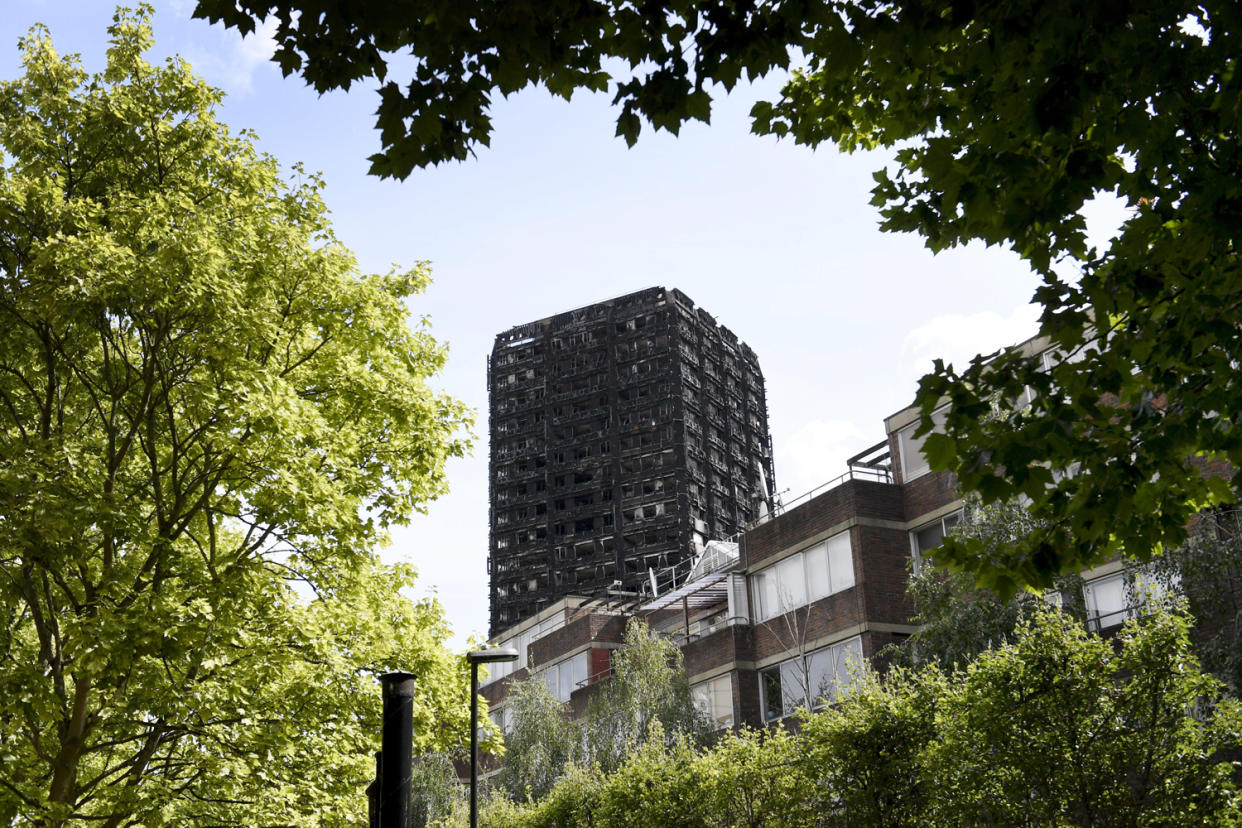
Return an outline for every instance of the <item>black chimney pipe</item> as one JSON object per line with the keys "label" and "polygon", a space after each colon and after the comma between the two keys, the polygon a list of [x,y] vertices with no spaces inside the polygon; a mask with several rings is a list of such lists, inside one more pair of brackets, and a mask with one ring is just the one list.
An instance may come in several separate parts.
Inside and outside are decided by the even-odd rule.
{"label": "black chimney pipe", "polygon": [[383,715],[379,783],[379,828],[408,828],[411,792],[412,764],[414,674],[399,671],[382,675]]}

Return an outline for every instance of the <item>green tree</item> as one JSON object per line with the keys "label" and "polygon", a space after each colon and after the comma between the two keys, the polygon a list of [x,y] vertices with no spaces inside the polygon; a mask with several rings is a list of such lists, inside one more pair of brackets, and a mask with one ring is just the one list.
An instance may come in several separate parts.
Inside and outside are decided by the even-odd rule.
{"label": "green tree", "polygon": [[[1022,590],[1009,597],[1002,597],[990,589],[978,587],[973,574],[950,570],[929,558],[910,576],[907,589],[914,603],[919,629],[891,652],[895,663],[909,667],[932,662],[945,671],[963,669],[982,651],[1014,642],[1019,623],[1050,599],[1037,592]],[[953,530],[953,537],[974,542],[985,556],[998,556],[1014,545],[1022,543],[1040,525],[1027,508],[1014,500],[982,505],[976,496],[967,496],[961,520]],[[1055,601],[1075,618],[1085,621],[1082,579],[1076,575],[1063,575],[1054,581]]]}
{"label": "green tree", "polygon": [[666,747],[683,740],[694,746],[709,743],[714,736],[711,724],[693,702],[680,650],[672,642],[653,633],[644,621],[634,618],[627,623],[622,646],[612,652],[612,675],[598,685],[581,719],[571,721],[569,707],[552,696],[539,672],[510,686],[507,698],[509,729],[505,736],[505,760],[497,779],[501,788],[515,801],[524,802],[544,799],[563,776],[577,768],[591,768],[593,773],[611,773],[623,765],[642,746],[654,738]]}
{"label": "green tree", "polygon": [[433,828],[441,826],[462,824],[468,822],[466,793],[460,780],[452,756],[445,752],[425,753],[415,758],[411,778],[411,800],[409,828]]}
{"label": "green tree", "polygon": [[[1144,0],[1083,4],[1060,0],[977,3],[954,0],[804,0],[636,3],[608,0],[479,8],[423,2],[358,6],[310,0],[199,0],[196,14],[249,32],[270,13],[277,21],[277,63],[323,92],[372,77],[381,82],[377,122],[384,151],[372,157],[374,173],[404,178],[415,167],[461,158],[490,141],[490,100],[536,84],[568,98],[575,89],[611,90],[620,109],[616,132],[633,143],[644,121],[675,132],[686,119],[710,120],[711,93],[789,64],[795,54],[803,64],[777,100],[754,108],[754,131],[846,149],[894,147],[897,160],[878,174],[873,200],[888,231],[919,232],[933,251],[973,241],[1010,247],[1044,280],[1034,297],[1043,308],[1041,331],[1063,358],[1049,369],[1039,358],[1010,349],[961,369],[939,364],[919,387],[925,427],[945,397],[951,402],[944,435],[927,439],[932,465],[955,472],[962,486],[992,504],[1026,496],[1042,527],[995,559],[962,540],[947,543],[941,558],[969,571],[1004,598],[1022,585],[1051,586],[1055,577],[1101,562],[1118,549],[1143,560],[1183,542],[1192,515],[1211,503],[1233,502],[1242,467],[1242,386],[1236,369],[1242,289],[1237,233],[1242,224],[1242,72],[1237,71],[1242,12],[1233,0]],[[1088,245],[1083,205],[1100,193],[1118,196],[1129,213],[1119,235],[1100,251]],[[1013,401],[1034,390],[1034,405],[1001,421],[984,417],[996,400]],[[1202,475],[1199,460],[1229,462],[1234,483]],[[405,85],[387,75],[393,58],[413,72]]]}
{"label": "green tree", "polygon": [[599,795],[593,798],[593,820],[601,828],[620,828],[634,824],[636,818],[650,825],[675,825],[687,828],[707,828],[713,815],[700,806],[702,785],[695,773],[698,753],[682,738],[667,743],[657,721],[652,727],[649,739],[634,748],[614,771],[606,776]]}
{"label": "green tree", "polygon": [[805,714],[796,732],[779,729],[729,734],[711,749],[697,750],[688,741],[651,737],[612,773],[582,767],[571,770],[539,801],[518,806],[506,804],[485,815],[485,824],[517,828],[625,828],[637,824],[701,826],[862,826],[866,828],[979,825],[1130,826],[1239,826],[1242,802],[1231,757],[1242,747],[1242,706],[1220,696],[1220,684],[1202,672],[1192,649],[1188,617],[1161,609],[1131,623],[1112,641],[1091,635],[1068,614],[1044,606],[1019,623],[1013,641],[982,653],[964,670],[946,674],[935,665],[893,672],[885,679],[862,675],[838,702],[820,713]]}
{"label": "green tree", "polygon": [[881,682],[877,675],[866,670],[857,675],[849,692],[827,713],[805,716],[799,735],[800,743],[792,753],[799,758],[808,809],[822,815],[820,825],[885,827],[930,825],[934,783],[923,773],[923,756],[936,739],[936,705],[950,683],[933,663],[913,671],[894,666]]}
{"label": "green tree", "polygon": [[1153,573],[1166,591],[1179,593],[1185,597],[1188,610],[1196,622],[1194,641],[1198,657],[1205,669],[1225,684],[1235,698],[1242,697],[1242,512],[1232,510],[1205,514],[1196,523],[1191,538],[1184,544],[1153,562]]}
{"label": "green tree", "polygon": [[[342,4],[312,0],[199,0],[194,15],[250,32],[271,14],[277,22],[275,59],[286,75],[297,72],[320,93],[372,80],[379,83],[378,128],[384,148],[372,158],[371,173],[405,179],[413,169],[465,158],[479,146],[489,146],[492,127],[488,111],[494,97],[540,85],[568,100],[575,90],[613,91],[621,110],[615,131],[633,145],[644,121],[676,133],[687,119],[710,120],[712,83],[731,88],[744,76],[755,77],[790,63],[789,46],[805,41],[805,28],[829,10],[816,0],[773,0],[763,4],[690,0],[645,4],[608,0],[479,8],[416,1],[399,4]],[[410,78],[390,78],[390,63],[403,63],[412,55]],[[623,79],[612,74],[627,64]]]}
{"label": "green tree", "polygon": [[582,736],[579,725],[570,720],[567,706],[556,699],[547,687],[541,674],[535,674],[525,680],[509,685],[506,701],[509,728],[505,735],[505,754],[502,767],[496,778],[498,786],[513,800],[523,802],[543,798],[569,769],[582,761]]}
{"label": "green tree", "polygon": [[88,75],[75,56],[58,56],[46,31],[36,28],[20,43],[25,75],[0,85],[0,641],[0,823],[358,825],[378,724],[377,672],[398,667],[418,673],[417,748],[455,743],[466,730],[464,661],[443,649],[447,629],[438,603],[404,599],[412,571],[378,566],[373,551],[387,531],[444,489],[443,463],[464,450],[465,409],[425,384],[446,356],[424,328],[408,329],[405,300],[427,283],[427,268],[367,277],[332,235],[315,177],[286,185],[274,160],[257,154],[248,136],[232,136],[212,115],[221,97],[176,58],[156,67],[142,58],[151,43],[147,7],[116,15],[105,71]]}
{"label": "green tree", "polygon": [[[1013,248],[1044,281],[1033,297],[1043,308],[1041,328],[1057,355],[1052,361],[1011,348],[959,370],[941,363],[919,384],[924,430],[932,429],[932,412],[947,401],[944,434],[929,435],[925,447],[934,468],[952,470],[963,487],[989,504],[1024,497],[1041,523],[1029,537],[991,557],[963,538],[946,543],[941,558],[975,574],[1005,598],[1023,583],[1048,588],[1057,574],[1079,571],[1120,550],[1141,561],[1183,542],[1192,517],[1208,504],[1234,501],[1242,462],[1242,387],[1236,371],[1242,286],[1237,233],[1242,224],[1242,155],[1239,151],[1242,79],[1236,69],[1242,10],[1225,0],[1197,3],[1151,0],[1078,6],[1062,2],[974,3],[862,0],[834,4],[837,14],[813,36],[806,70],[795,76],[778,105],[758,107],[756,127],[814,146],[828,140],[846,148],[899,145],[894,166],[878,174],[874,197],[887,230],[919,232],[933,251],[976,240]],[[1128,212],[1117,236],[1101,250],[1088,244],[1083,206],[1100,193],[1116,196]],[[1032,395],[1033,402],[1004,418],[987,417],[992,405]],[[1216,463],[1219,476],[1203,475],[1204,463]]]}
{"label": "green tree", "polygon": [[1200,670],[1190,643],[1188,618],[1162,610],[1124,628],[1118,645],[1090,634],[1065,614],[1049,609],[1037,613],[1021,625],[1016,644],[983,653],[936,701],[936,736],[924,754],[924,779],[934,785],[932,800],[937,824],[1130,826],[1135,825],[1237,825],[1241,803],[1231,764],[1221,753],[1239,748],[1240,711],[1236,702],[1219,699],[1219,684]]}
{"label": "green tree", "polygon": [[679,792],[680,798],[710,815],[710,825],[727,825],[742,828],[796,828],[821,824],[821,813],[816,806],[817,764],[805,754],[807,742],[801,734],[796,735],[782,727],[763,730],[744,729],[727,733],[710,749],[702,751],[690,771],[690,781],[698,789]]}
{"label": "green tree", "polygon": [[[1195,628],[1192,641],[1202,668],[1222,682],[1230,694],[1237,699],[1242,682],[1242,512],[1229,510],[1208,512],[1196,518],[1189,540],[1148,563],[1129,567],[1126,586],[1130,607],[1146,607],[1161,596],[1176,595],[1184,599]],[[983,651],[1014,641],[1021,621],[1051,602],[1080,622],[1087,621],[1083,579],[1077,575],[1057,576],[1053,590],[1043,595],[1026,589],[1007,599],[977,585],[972,574],[949,570],[930,561],[910,577],[908,589],[916,607],[919,630],[890,652],[895,663],[909,667],[931,662],[948,671],[962,669]],[[1027,508],[1013,501],[982,506],[976,498],[968,496],[961,521],[954,530],[954,537],[977,543],[986,555],[993,555],[1028,536],[1038,525]]]}
{"label": "green tree", "polygon": [[713,731],[711,722],[695,705],[690,689],[681,651],[672,641],[655,633],[641,619],[631,619],[626,626],[622,647],[613,651],[611,676],[588,703],[583,737],[585,762],[609,772],[620,766],[638,747],[651,739],[657,728],[661,740],[668,744],[684,739],[700,745],[710,741]]}

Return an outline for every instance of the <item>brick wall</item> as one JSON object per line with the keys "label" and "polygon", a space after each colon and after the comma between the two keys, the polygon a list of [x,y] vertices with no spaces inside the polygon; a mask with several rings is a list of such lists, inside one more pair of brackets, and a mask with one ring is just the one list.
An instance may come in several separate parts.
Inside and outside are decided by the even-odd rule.
{"label": "brick wall", "polygon": [[856,526],[852,531],[856,578],[863,593],[861,615],[869,621],[898,624],[908,624],[914,612],[913,604],[907,594],[910,553],[909,535],[906,531],[888,527]]}
{"label": "brick wall", "polygon": [[735,720],[740,724],[758,725],[762,721],[758,673],[752,669],[738,669],[734,677],[734,702]]}
{"label": "brick wall", "polygon": [[755,625],[753,629],[753,655],[756,662],[787,653],[793,653],[806,642],[812,642],[823,637],[842,632],[864,621],[864,607],[862,603],[862,590],[857,586],[828,596],[807,606],[801,607],[783,615]]}
{"label": "brick wall", "polygon": [[925,515],[955,500],[960,497],[955,477],[947,472],[932,472],[915,479],[902,487],[905,520],[916,521],[920,516]]}
{"label": "brick wall", "polygon": [[498,681],[487,684],[480,688],[480,695],[487,700],[489,705],[494,706],[502,701],[507,694],[509,685],[514,682],[525,680],[529,675],[529,671],[525,668],[515,671],[508,676]]}
{"label": "brick wall", "polygon": [[716,631],[702,638],[692,641],[681,648],[685,664],[687,675],[692,678],[736,662],[750,660],[752,644],[751,628],[742,626],[729,626]]}
{"label": "brick wall", "polygon": [[530,656],[536,666],[554,663],[566,654],[591,643],[604,643],[616,645],[622,641],[625,620],[620,616],[612,615],[589,614],[578,618],[532,643],[529,648]]}
{"label": "brick wall", "polygon": [[778,517],[747,532],[741,539],[743,565],[752,569],[766,559],[852,518],[859,517],[898,521],[903,520],[903,505],[901,488],[895,485],[861,480],[850,480],[784,513]]}

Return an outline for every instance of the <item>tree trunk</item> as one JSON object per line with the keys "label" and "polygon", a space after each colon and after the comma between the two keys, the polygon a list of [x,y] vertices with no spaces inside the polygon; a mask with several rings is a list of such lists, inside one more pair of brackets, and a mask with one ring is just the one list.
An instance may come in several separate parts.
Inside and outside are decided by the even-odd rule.
{"label": "tree trunk", "polygon": [[[60,749],[52,763],[53,776],[49,792],[49,801],[54,804],[62,803],[71,805],[75,798],[78,764],[85,744],[87,712],[91,681],[88,677],[76,678],[72,707],[69,719],[64,728]],[[64,820],[55,819],[49,823],[53,828],[64,824]]]}

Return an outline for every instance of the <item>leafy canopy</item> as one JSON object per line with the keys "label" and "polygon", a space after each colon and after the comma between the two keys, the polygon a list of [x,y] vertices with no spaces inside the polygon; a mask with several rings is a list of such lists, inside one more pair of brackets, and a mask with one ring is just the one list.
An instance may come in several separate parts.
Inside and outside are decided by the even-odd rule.
{"label": "leafy canopy", "polygon": [[695,826],[863,826],[867,828],[980,825],[1128,826],[1239,825],[1242,802],[1232,760],[1240,746],[1242,711],[1236,700],[1220,697],[1220,684],[1202,673],[1191,646],[1188,618],[1162,609],[1126,627],[1115,642],[1087,634],[1078,621],[1046,606],[1035,610],[1015,628],[1012,640],[975,658],[965,669],[947,675],[933,664],[918,670],[893,669],[883,681],[872,674],[860,675],[848,693],[826,711],[805,715],[796,733],[783,729],[729,733],[711,749],[695,751],[686,741],[648,741],[611,774],[578,769],[565,775],[542,800],[522,806],[495,802],[483,815],[483,824],[511,828],[609,828],[636,824]]}
{"label": "leafy canopy", "polygon": [[379,704],[375,672],[399,666],[420,674],[416,722],[420,749],[450,744],[467,731],[464,665],[442,647],[447,630],[439,604],[402,598],[413,572],[379,566],[371,550],[399,523],[443,489],[445,458],[464,452],[465,409],[425,385],[446,355],[425,329],[408,328],[406,300],[427,282],[427,269],[366,276],[332,235],[314,175],[286,184],[274,162],[213,118],[220,96],[177,58],[155,67],[142,58],[151,40],[147,7],[115,17],[105,71],[88,75],[75,56],[60,56],[39,27],[20,43],[24,75],[0,85],[0,621],[0,822],[133,824],[356,824],[364,812],[360,791],[371,772]]}
{"label": "leafy canopy", "polygon": [[496,779],[501,790],[517,803],[542,799],[565,777],[588,767],[593,774],[614,772],[652,741],[666,746],[683,740],[689,745],[705,745],[714,739],[712,724],[695,704],[684,668],[682,653],[673,642],[652,632],[645,622],[634,617],[627,623],[622,647],[613,651],[611,675],[597,686],[581,718],[571,721],[569,707],[552,696],[540,672],[509,686],[505,702],[509,726],[505,736],[505,760]]}
{"label": "leafy canopy", "polygon": [[[345,4],[320,0],[199,0],[194,15],[250,33],[267,16],[275,16],[277,49],[273,59],[286,75],[297,72],[320,93],[372,80],[379,83],[377,121],[384,150],[371,157],[373,174],[405,179],[414,169],[466,158],[478,146],[489,146],[492,128],[488,111],[493,100],[538,84],[567,99],[577,90],[614,91],[614,101],[621,109],[615,132],[633,145],[644,121],[676,133],[686,119],[710,120],[711,83],[731,88],[744,76],[753,78],[789,64],[789,44],[801,41],[806,21],[825,12],[822,4],[807,0],[778,0],[761,4],[691,0],[639,4],[617,0],[584,0],[480,6],[411,0],[400,3]],[[390,78],[389,62],[404,64],[407,55],[414,59],[410,78]],[[614,80],[613,73],[627,65],[627,77]]]}
{"label": "leafy canopy", "polygon": [[[1037,591],[1021,590],[1006,599],[978,586],[970,574],[946,570],[929,557],[910,576],[906,589],[914,604],[917,631],[890,650],[894,663],[909,667],[932,663],[946,671],[964,668],[982,652],[1014,641],[1021,622],[1042,607],[1048,599]],[[976,497],[967,497],[962,519],[953,530],[954,537],[978,544],[988,554],[1001,554],[1015,544],[1023,542],[1038,526],[1026,508],[1013,501],[982,506]],[[1082,577],[1074,574],[1059,577],[1055,584],[1058,606],[1080,622],[1086,622]],[[931,553],[938,557],[940,548]]]}
{"label": "leafy canopy", "polygon": [[[463,157],[490,138],[492,97],[540,84],[557,94],[611,88],[620,111],[616,131],[632,143],[644,122],[674,131],[687,119],[709,120],[712,89],[804,60],[780,99],[754,108],[754,129],[814,146],[896,147],[896,162],[878,174],[874,197],[886,230],[920,233],[933,251],[976,240],[1012,248],[1044,279],[1034,298],[1043,308],[1041,331],[1066,358],[1048,370],[1032,356],[1011,350],[961,369],[939,364],[918,392],[930,430],[930,411],[946,397],[952,404],[944,435],[928,438],[932,462],[991,504],[1025,496],[1044,525],[1030,540],[997,557],[986,558],[977,545],[949,542],[941,555],[1006,597],[1020,584],[1047,585],[1122,548],[1140,559],[1182,543],[1190,516],[1206,505],[1235,499],[1226,479],[1201,475],[1199,460],[1242,468],[1242,389],[1238,377],[1242,284],[1236,237],[1242,222],[1242,154],[1238,142],[1242,105],[1242,9],[1231,0],[1119,0],[1086,4],[1041,0],[984,4],[954,0],[819,0],[633,3],[599,0],[477,7],[412,0],[399,4],[342,4],[311,0],[199,0],[195,14],[250,32],[269,13],[278,21],[276,61],[322,91],[373,78],[381,83],[378,122],[383,151],[372,158],[376,175],[405,177],[416,167]],[[1082,206],[1098,194],[1115,194],[1129,211],[1121,233],[1103,250],[1089,247]],[[1034,405],[999,420],[985,417],[994,403],[1016,401],[1031,389]],[[387,75],[390,60],[414,66],[405,86]],[[1055,476],[1078,462],[1077,476]]]}
{"label": "leafy canopy", "polygon": [[1242,697],[1242,512],[1230,510],[1203,515],[1196,523],[1191,538],[1182,546],[1168,552],[1152,563],[1152,570],[1157,582],[1168,592],[1177,592],[1185,597],[1189,613],[1196,619],[1199,633],[1195,638],[1197,654],[1205,669],[1224,684],[1235,698]]}
{"label": "leafy canopy", "polygon": [[[949,541],[939,557],[972,572],[1005,597],[1020,584],[1051,585],[1053,578],[1100,561],[1117,549],[1141,560],[1184,542],[1191,517],[1204,506],[1234,500],[1242,462],[1242,389],[1236,368],[1242,329],[1242,282],[1237,243],[1242,220],[1242,156],[1237,145],[1242,108],[1242,77],[1235,71],[1241,15],[1235,3],[1138,2],[1090,4],[1027,2],[987,5],[861,2],[841,8],[842,19],[819,33],[806,71],[796,75],[777,106],[759,108],[757,127],[810,144],[833,141],[847,147],[900,144],[895,169],[879,172],[874,196],[888,230],[919,232],[934,251],[973,240],[1010,246],[1040,275],[1041,330],[1056,354],[1049,360],[1012,348],[958,370],[940,363],[919,387],[926,431],[934,408],[948,400],[945,434],[929,436],[925,445],[933,467],[953,471],[963,487],[990,503],[1025,498],[1041,524],[1028,540],[994,556],[976,543]],[[1103,250],[1089,247],[1082,209],[1089,198],[1111,192],[1129,209],[1118,234]],[[1034,393],[1029,407],[1013,403]]]}

